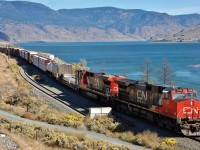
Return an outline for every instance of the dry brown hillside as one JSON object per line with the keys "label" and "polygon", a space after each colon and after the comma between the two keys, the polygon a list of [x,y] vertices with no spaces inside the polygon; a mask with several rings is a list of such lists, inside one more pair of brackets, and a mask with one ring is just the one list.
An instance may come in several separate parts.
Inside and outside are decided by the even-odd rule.
{"label": "dry brown hillside", "polygon": [[181,30],[181,31],[176,33],[163,36],[163,37],[156,38],[152,39],[156,41],[173,42],[200,42],[200,25],[193,27],[189,27]]}
{"label": "dry brown hillside", "polygon": [[4,101],[9,99],[10,96],[17,90],[18,90],[19,86],[25,86],[27,88],[28,85],[27,85],[19,74],[18,72],[19,68],[18,64],[17,66],[17,61],[15,59],[9,58],[5,55],[4,54],[0,54],[0,86],[0,101],[4,100]]}

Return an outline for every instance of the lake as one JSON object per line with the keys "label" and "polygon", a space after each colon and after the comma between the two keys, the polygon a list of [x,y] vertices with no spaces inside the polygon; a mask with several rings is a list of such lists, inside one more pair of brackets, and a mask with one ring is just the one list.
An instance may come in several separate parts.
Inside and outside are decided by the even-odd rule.
{"label": "lake", "polygon": [[93,42],[83,43],[79,42],[61,43],[51,43],[40,42],[36,43],[21,43],[20,46],[26,49],[31,50],[51,53],[69,63],[74,63],[78,62],[83,58],[87,61],[87,65],[89,66],[91,70],[98,71],[102,71],[110,74],[125,75],[129,78],[138,80],[142,79],[143,71],[142,73],[141,67],[145,59],[151,60],[151,64],[154,71],[151,76],[151,77],[156,83],[160,83],[158,70],[160,70],[163,59],[167,59],[168,63],[172,68],[173,73],[175,74],[174,81],[176,86],[181,86],[190,88],[194,88],[200,92],[200,68],[193,66],[199,64],[200,64],[200,43],[166,43],[144,42]]}

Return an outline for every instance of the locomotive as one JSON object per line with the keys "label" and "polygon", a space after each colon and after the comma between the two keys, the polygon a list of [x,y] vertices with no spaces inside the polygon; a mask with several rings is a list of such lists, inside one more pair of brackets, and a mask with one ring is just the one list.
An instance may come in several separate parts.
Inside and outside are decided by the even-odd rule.
{"label": "locomotive", "polygon": [[76,80],[77,80],[76,84],[77,90],[102,101],[110,103],[112,107],[118,110],[128,113],[132,113],[143,117],[157,123],[162,126],[166,126],[168,128],[176,130],[178,132],[182,132],[186,136],[200,136],[200,103],[197,97],[197,91],[187,88],[167,86],[168,85],[157,85],[146,83],[142,81],[131,80],[126,78],[122,76],[112,75],[108,75],[104,73],[97,73],[89,71],[77,71]]}
{"label": "locomotive", "polygon": [[56,63],[51,56],[48,58],[44,56],[40,56],[37,52],[32,52],[27,50],[15,48],[0,48],[0,52],[11,55],[23,58],[29,63],[32,64],[41,70],[53,77],[61,83],[78,92],[94,98],[98,100],[103,103],[110,105],[115,109],[121,111],[138,115],[154,122],[162,126],[166,126],[168,128],[173,129],[178,132],[180,132],[186,136],[200,136],[200,103],[197,97],[197,92],[193,89],[163,85],[150,84],[142,81],[132,80],[122,76],[107,74],[100,72],[89,71],[81,70],[76,71],[75,77],[72,74],[72,65],[64,63]]}

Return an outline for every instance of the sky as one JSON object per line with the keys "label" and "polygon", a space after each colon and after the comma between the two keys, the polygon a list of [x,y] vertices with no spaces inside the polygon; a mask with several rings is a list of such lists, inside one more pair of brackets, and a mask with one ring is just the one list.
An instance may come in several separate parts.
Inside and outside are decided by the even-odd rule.
{"label": "sky", "polygon": [[[163,13],[167,13],[171,15],[188,14],[195,13],[199,13],[200,15],[200,0],[22,0],[25,1],[29,1],[34,2],[41,3],[55,10],[62,9],[82,8],[99,7],[109,6],[126,9],[141,9],[149,11],[155,11]],[[8,0],[6,1],[10,1],[12,0]]]}

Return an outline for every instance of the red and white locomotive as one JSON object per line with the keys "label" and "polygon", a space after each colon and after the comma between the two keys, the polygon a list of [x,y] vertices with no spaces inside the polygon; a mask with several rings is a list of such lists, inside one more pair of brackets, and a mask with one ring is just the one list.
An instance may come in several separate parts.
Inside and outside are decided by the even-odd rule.
{"label": "red and white locomotive", "polygon": [[181,132],[187,136],[200,136],[200,102],[197,98],[197,91],[192,89],[177,87],[172,87],[168,86],[160,85],[149,84],[141,81],[131,80],[121,76],[111,75],[107,75],[103,73],[97,73],[89,71],[78,71],[76,78],[77,82],[76,84],[77,90],[83,92],[87,95],[91,96],[109,103],[118,110],[136,114],[146,118],[168,128],[174,129]]}

